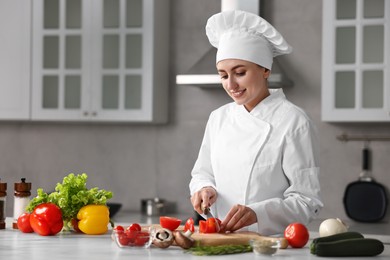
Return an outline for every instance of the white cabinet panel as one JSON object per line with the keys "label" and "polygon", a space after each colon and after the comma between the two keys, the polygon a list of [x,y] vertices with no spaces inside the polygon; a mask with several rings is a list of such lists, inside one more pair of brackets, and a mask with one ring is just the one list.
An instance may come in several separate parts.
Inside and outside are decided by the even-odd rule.
{"label": "white cabinet panel", "polygon": [[31,16],[30,1],[16,0],[1,0],[0,3],[0,119],[12,120],[29,119],[30,99],[30,22]]}
{"label": "white cabinet panel", "polygon": [[62,0],[2,1],[0,8],[1,33],[0,50],[1,57],[0,64],[0,119],[21,119],[39,121],[79,121],[163,123],[167,121],[169,38],[169,0]]}
{"label": "white cabinet panel", "polygon": [[330,122],[390,122],[390,0],[330,0],[323,2],[323,21],[322,86],[322,120]]}

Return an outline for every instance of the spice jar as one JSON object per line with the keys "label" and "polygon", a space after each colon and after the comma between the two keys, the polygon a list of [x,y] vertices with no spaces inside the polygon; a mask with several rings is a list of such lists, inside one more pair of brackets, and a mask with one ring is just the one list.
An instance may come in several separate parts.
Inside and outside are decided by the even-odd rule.
{"label": "spice jar", "polygon": [[14,218],[13,223],[13,227],[14,229],[18,229],[17,222],[19,216],[24,213],[27,206],[30,200],[31,192],[31,183],[27,183],[25,182],[26,178],[21,178],[21,182],[19,183],[15,183],[14,186],[14,210],[13,214]]}
{"label": "spice jar", "polygon": [[7,183],[2,183],[0,178],[0,229],[5,229],[6,225],[5,221],[6,213],[5,215],[6,209],[6,198],[7,192],[6,194],[7,187]]}

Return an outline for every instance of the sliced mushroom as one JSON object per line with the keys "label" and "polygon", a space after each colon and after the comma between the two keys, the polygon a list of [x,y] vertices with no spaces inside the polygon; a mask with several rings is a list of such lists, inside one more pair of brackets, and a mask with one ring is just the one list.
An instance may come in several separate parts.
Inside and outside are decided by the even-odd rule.
{"label": "sliced mushroom", "polygon": [[192,247],[194,245],[195,241],[194,239],[189,236],[192,234],[184,234],[183,232],[179,231],[174,231],[174,237],[175,243],[179,246],[184,249],[188,249]]}
{"label": "sliced mushroom", "polygon": [[174,242],[174,238],[172,233],[170,230],[163,228],[159,228],[154,232],[152,240],[153,245],[154,245],[160,248],[166,248],[170,246]]}

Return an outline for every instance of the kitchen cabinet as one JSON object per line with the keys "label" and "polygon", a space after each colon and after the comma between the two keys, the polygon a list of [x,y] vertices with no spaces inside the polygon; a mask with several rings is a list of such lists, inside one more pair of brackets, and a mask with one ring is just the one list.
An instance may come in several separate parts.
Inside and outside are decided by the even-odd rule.
{"label": "kitchen cabinet", "polygon": [[24,120],[29,119],[30,115],[29,105],[30,103],[30,90],[29,86],[30,80],[30,42],[31,1],[15,0],[1,0],[0,3],[0,118],[7,120],[15,120],[13,119]]}
{"label": "kitchen cabinet", "polygon": [[330,122],[390,122],[390,116],[390,0],[331,0],[323,2],[322,85],[322,120]]}
{"label": "kitchen cabinet", "polygon": [[[87,121],[110,122],[139,122],[162,123],[167,121],[168,75],[169,0],[36,0],[31,1],[31,52],[26,55],[31,57],[31,66],[28,71],[31,75],[31,84],[21,84],[21,88],[30,89],[29,118],[34,121]],[[30,23],[27,19],[24,26]]]}

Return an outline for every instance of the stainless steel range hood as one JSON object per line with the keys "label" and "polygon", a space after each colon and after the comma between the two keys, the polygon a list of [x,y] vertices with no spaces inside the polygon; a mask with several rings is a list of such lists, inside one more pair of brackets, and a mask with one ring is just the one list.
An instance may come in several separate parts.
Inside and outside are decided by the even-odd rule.
{"label": "stainless steel range hood", "polygon": [[[195,63],[193,67],[189,69],[187,73],[178,75],[176,77],[176,84],[180,85],[193,86],[205,88],[221,88],[220,77],[216,72],[215,61],[217,48],[210,47],[199,60]],[[260,10],[260,0],[222,0],[221,5],[223,11],[235,9],[243,10],[258,14]],[[285,76],[285,74],[282,68],[279,64],[277,58],[273,62],[271,74],[268,80],[269,88],[280,88],[293,86],[293,82]]]}

